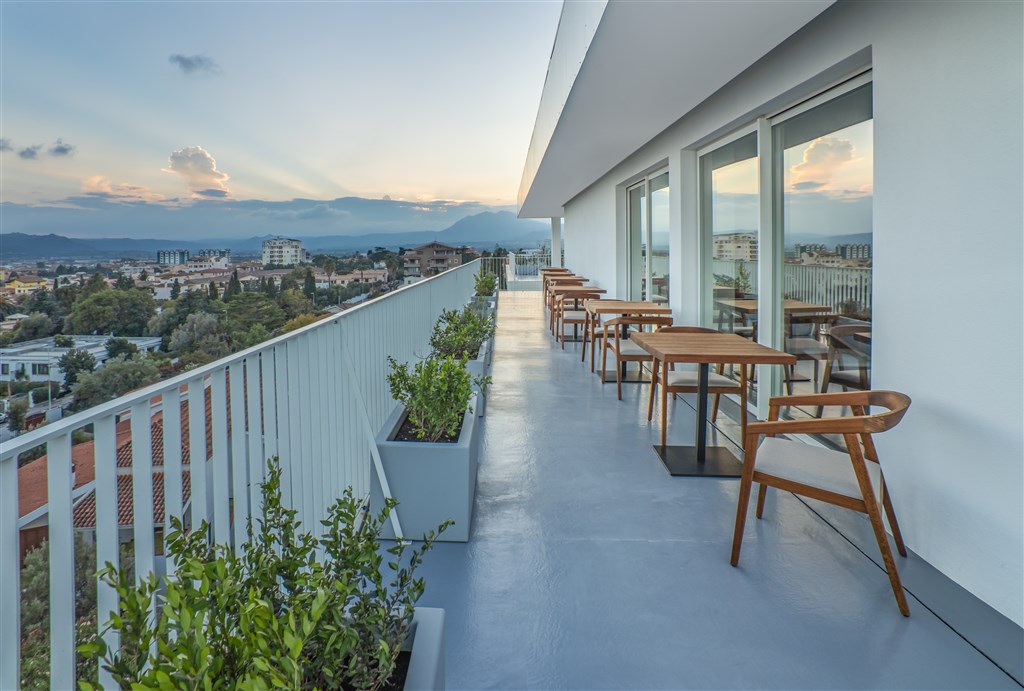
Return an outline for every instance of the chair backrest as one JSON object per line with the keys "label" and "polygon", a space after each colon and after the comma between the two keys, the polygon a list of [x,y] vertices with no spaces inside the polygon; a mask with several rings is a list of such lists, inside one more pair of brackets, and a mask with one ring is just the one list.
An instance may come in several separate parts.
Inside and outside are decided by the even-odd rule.
{"label": "chair backrest", "polygon": [[[903,393],[887,390],[870,390],[863,392],[867,406],[886,408],[885,412],[869,415],[865,420],[865,428],[868,433],[876,433],[886,431],[893,428],[900,422],[907,411],[911,403],[910,397]],[[866,410],[861,414],[866,414]]]}
{"label": "chair backrest", "polygon": [[858,333],[871,333],[871,326],[859,325],[841,325],[833,326],[829,332],[829,342],[836,350],[843,351],[847,351],[854,355],[863,359],[869,356],[870,352],[869,346],[856,340],[854,336]]}
{"label": "chair backrest", "polygon": [[722,333],[715,329],[705,327],[677,325],[679,326],[666,326],[660,329],[658,333]]}
{"label": "chair backrest", "polygon": [[576,304],[577,301],[600,299],[601,293],[577,292],[557,295],[555,305],[556,309],[564,311],[567,307],[567,303],[571,303]]}

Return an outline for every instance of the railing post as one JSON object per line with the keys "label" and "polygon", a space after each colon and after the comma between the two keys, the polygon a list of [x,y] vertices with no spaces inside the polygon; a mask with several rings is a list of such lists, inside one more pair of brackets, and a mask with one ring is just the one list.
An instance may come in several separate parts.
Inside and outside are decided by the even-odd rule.
{"label": "railing post", "polygon": [[21,565],[20,550],[18,477],[17,456],[0,459],[0,688],[15,689],[20,686],[20,569]]}

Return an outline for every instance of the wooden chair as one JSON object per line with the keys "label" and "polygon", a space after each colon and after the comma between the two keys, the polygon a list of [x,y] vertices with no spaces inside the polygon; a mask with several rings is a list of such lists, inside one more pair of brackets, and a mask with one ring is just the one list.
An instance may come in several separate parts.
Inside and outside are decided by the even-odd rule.
{"label": "wooden chair", "polygon": [[[891,391],[864,391],[859,392],[772,397],[769,404],[769,421],[748,424],[745,440],[744,460],[730,564],[737,566],[752,483],[759,483],[756,516],[761,519],[768,486],[866,513],[870,520],[900,612],[909,617],[909,610],[880,512],[886,512],[898,552],[902,557],[907,554],[893,507],[887,491],[872,435],[896,427],[911,404],[909,396]],[[850,406],[854,416],[820,419],[778,420],[781,406]],[[776,438],[776,434],[843,434],[847,453]],[[873,406],[885,408],[885,412],[869,414],[868,409]],[[758,440],[762,435],[767,438],[758,446]]]}
{"label": "wooden chair", "polygon": [[[821,393],[827,393],[831,384],[841,385],[843,392],[854,390],[870,390],[870,352],[868,347],[857,342],[854,336],[858,333],[870,333],[870,326],[861,324],[853,325],[833,325],[828,335],[828,352],[821,385]],[[820,418],[823,411],[820,406],[815,414]],[[852,359],[856,366],[852,368],[846,368]]]}
{"label": "wooden chair", "polygon": [[585,322],[583,333],[583,346],[581,349],[581,362],[586,362],[586,358],[589,345],[591,369],[594,373],[595,365],[595,354],[597,347],[597,340],[604,337],[601,328],[601,315],[596,313],[591,313]]}
{"label": "wooden chair", "polygon": [[646,326],[661,328],[672,324],[672,318],[667,316],[622,316],[604,322],[602,326],[602,366],[601,375],[603,384],[605,380],[608,350],[615,354],[617,390],[618,401],[622,399],[622,364],[630,362],[650,362],[654,359],[649,353],[626,337],[631,326],[635,326],[641,331]]}
{"label": "wooden chair", "polygon": [[567,325],[584,326],[586,321],[586,312],[581,307],[583,301],[602,298],[600,293],[589,293],[582,292],[569,295],[558,296],[555,301],[555,311],[554,315],[556,340],[560,341],[562,349],[565,350],[565,337],[564,330]]}
{"label": "wooden chair", "polygon": [[[796,356],[798,362],[803,361],[813,361],[814,385],[813,390],[817,389],[819,377],[819,363],[827,358],[828,348],[818,340],[817,335],[822,324],[833,325],[839,315],[835,314],[810,314],[806,315],[786,315],[786,334],[784,350]],[[785,378],[788,394],[793,395],[793,381],[796,375],[795,369],[796,365],[784,367]]]}
{"label": "wooden chair", "polygon": [[[714,395],[711,422],[716,422],[719,408],[720,396],[724,394],[740,394],[741,434],[745,434],[747,422],[747,367],[740,367],[740,381],[738,382],[724,374],[724,363],[718,363],[717,372],[709,372],[708,393]],[[668,394],[689,393],[699,393],[698,372],[693,370],[676,372],[673,365],[671,369],[658,373],[657,368],[652,373],[652,384],[649,397],[648,412],[648,421],[652,421],[655,390],[659,383],[663,386],[662,400],[666,402]],[[692,326],[665,326],[658,333],[720,333],[717,329]],[[665,426],[663,422],[663,437]]]}

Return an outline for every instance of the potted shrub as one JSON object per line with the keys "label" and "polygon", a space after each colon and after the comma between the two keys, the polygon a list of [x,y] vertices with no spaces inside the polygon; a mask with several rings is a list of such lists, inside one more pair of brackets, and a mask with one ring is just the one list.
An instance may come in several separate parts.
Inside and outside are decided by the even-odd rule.
{"label": "potted shrub", "polygon": [[487,299],[490,303],[493,309],[496,305],[498,295],[497,284],[497,276],[489,272],[481,272],[475,276],[474,280],[475,284],[475,292],[476,296]]}
{"label": "potted shrub", "polygon": [[[461,311],[444,310],[435,325],[430,340],[432,356],[453,358],[466,361],[466,366],[472,376],[481,380],[490,361],[490,350],[495,329],[493,316],[482,313],[468,306]],[[486,391],[477,385],[478,402],[477,409],[478,415],[484,415],[486,404]]]}
{"label": "potted shrub", "polygon": [[[385,552],[391,556],[386,569],[379,539],[394,502],[385,503],[378,514],[364,514],[365,503],[349,490],[328,510],[324,534],[318,539],[302,531],[295,512],[281,504],[280,467],[273,458],[263,488],[263,517],[257,530],[250,525],[248,544],[237,554],[228,546],[211,543],[207,525],[186,533],[176,517],[166,542],[168,553],[178,564],[177,574],[162,581],[152,574],[136,585],[129,568],[120,572],[109,563],[99,576],[119,594],[119,610],[109,626],[119,634],[120,648],[111,651],[99,637],[78,651],[101,663],[121,688],[213,689],[246,688],[334,689],[443,688],[443,642],[433,639],[443,634],[443,610],[414,610],[425,584],[414,572],[447,523],[429,531],[423,544],[406,556],[407,543],[395,544]],[[154,601],[158,610],[155,618],[149,608]],[[389,583],[384,578],[389,570],[394,574]]]}
{"label": "potted shrub", "polygon": [[[398,513],[404,539],[421,539],[426,532],[443,521],[451,519],[455,522],[440,539],[451,541],[468,541],[470,533],[476,482],[479,426],[473,411],[476,399],[473,389],[474,383],[485,389],[490,378],[471,376],[464,361],[449,357],[432,357],[416,363],[412,368],[389,357],[391,369],[388,380],[392,397],[399,403],[377,436],[376,444],[390,491],[401,507]],[[371,473],[371,506],[382,504],[384,495],[376,473]],[[384,538],[395,538],[390,522],[384,529]]]}

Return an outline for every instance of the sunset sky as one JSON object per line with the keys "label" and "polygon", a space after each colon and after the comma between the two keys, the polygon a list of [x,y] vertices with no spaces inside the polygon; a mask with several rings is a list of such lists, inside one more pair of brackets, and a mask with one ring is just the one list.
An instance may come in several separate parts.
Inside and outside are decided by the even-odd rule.
{"label": "sunset sky", "polygon": [[252,201],[329,200],[350,196],[420,203],[423,212],[457,207],[437,200],[507,206],[514,203],[562,4],[553,2],[291,3],[1,3],[2,119],[0,130],[4,232],[12,232],[39,207],[78,208],[116,219],[118,210],[129,206],[136,225],[148,207],[237,209]]}

